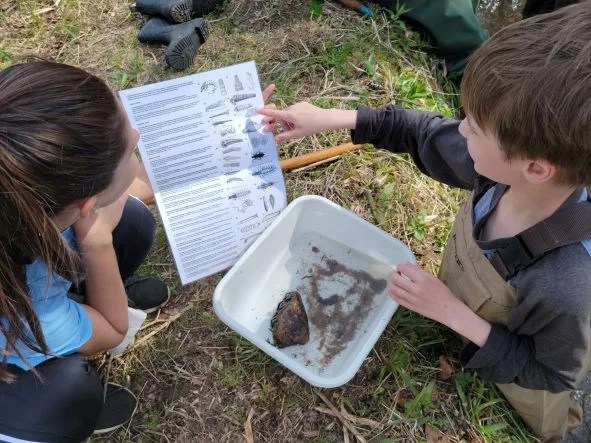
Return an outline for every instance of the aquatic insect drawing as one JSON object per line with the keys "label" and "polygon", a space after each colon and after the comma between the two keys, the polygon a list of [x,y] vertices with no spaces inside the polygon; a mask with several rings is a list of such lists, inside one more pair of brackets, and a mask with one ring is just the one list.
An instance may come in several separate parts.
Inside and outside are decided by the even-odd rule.
{"label": "aquatic insect drawing", "polygon": [[239,143],[243,141],[243,139],[235,138],[232,138],[224,140],[221,143],[222,147],[226,147],[232,144]]}
{"label": "aquatic insect drawing", "polygon": [[239,152],[242,150],[238,147],[230,147],[222,150],[223,155],[224,154],[227,154],[233,152]]}
{"label": "aquatic insect drawing", "polygon": [[210,119],[212,119],[223,116],[224,115],[229,115],[230,110],[226,110],[228,111],[223,112],[213,115],[209,116]]}
{"label": "aquatic insect drawing", "polygon": [[239,221],[239,224],[245,223],[247,222],[255,219],[258,218],[258,214],[255,214]]}
{"label": "aquatic insect drawing", "polygon": [[227,125],[221,126],[220,133],[222,137],[230,134],[234,134],[235,133],[235,129],[233,126]]}
{"label": "aquatic insect drawing", "polygon": [[268,208],[267,201],[265,196],[263,196],[263,203],[265,211],[266,212],[268,212]]}
{"label": "aquatic insect drawing", "polygon": [[251,157],[256,160],[259,160],[265,157],[266,154],[265,153],[261,151],[256,151],[258,152],[253,153]]}
{"label": "aquatic insect drawing", "polygon": [[211,123],[215,126],[227,123],[233,121],[231,120],[221,120],[223,121],[218,121]]}
{"label": "aquatic insect drawing", "polygon": [[240,232],[245,233],[246,233],[253,230],[254,229],[259,226],[260,223],[257,222],[257,223],[250,224],[245,226],[240,229]]}
{"label": "aquatic insect drawing", "polygon": [[257,186],[258,189],[265,189],[274,185],[274,182],[265,182],[258,185]]}
{"label": "aquatic insect drawing", "polygon": [[250,194],[250,192],[252,191],[244,189],[246,190],[240,190],[235,192],[228,197],[230,199],[236,199],[244,197]]}
{"label": "aquatic insect drawing", "polygon": [[256,97],[256,94],[252,93],[248,93],[246,94],[237,94],[233,95],[230,99],[230,101],[232,104],[236,104],[238,102],[246,100],[252,98]]}
{"label": "aquatic insect drawing", "polygon": [[248,103],[243,103],[238,105],[234,108],[236,112],[239,112],[245,110],[249,108],[253,108],[253,105],[252,105]]}
{"label": "aquatic insect drawing", "polygon": [[243,209],[247,208],[248,207],[252,207],[253,205],[253,201],[249,199],[247,199],[243,201],[242,204]]}
{"label": "aquatic insect drawing", "polygon": [[242,82],[241,82],[239,77],[236,73],[234,76],[234,88],[236,92],[241,91],[244,89]]}
{"label": "aquatic insect drawing", "polygon": [[268,175],[274,172],[276,168],[274,165],[264,165],[257,170],[252,173],[253,176],[263,176]]}
{"label": "aquatic insect drawing", "polygon": [[220,89],[221,94],[223,95],[227,95],[227,91],[223,80],[220,78],[218,81]]}
{"label": "aquatic insect drawing", "polygon": [[249,134],[249,140],[253,147],[256,148],[261,148],[261,147],[266,145],[267,143],[268,138],[266,135],[257,133],[256,134],[252,133],[254,134]]}
{"label": "aquatic insect drawing", "polygon": [[216,92],[218,88],[218,87],[214,81],[208,80],[203,83],[201,87],[201,93],[206,92],[210,94],[212,94]]}
{"label": "aquatic insect drawing", "polygon": [[268,198],[269,199],[269,203],[271,207],[271,209],[274,209],[275,203],[275,199],[273,195],[274,194],[270,194]]}
{"label": "aquatic insect drawing", "polygon": [[219,108],[223,106],[225,102],[226,101],[222,99],[210,104],[211,105],[206,106],[205,111],[210,111]]}

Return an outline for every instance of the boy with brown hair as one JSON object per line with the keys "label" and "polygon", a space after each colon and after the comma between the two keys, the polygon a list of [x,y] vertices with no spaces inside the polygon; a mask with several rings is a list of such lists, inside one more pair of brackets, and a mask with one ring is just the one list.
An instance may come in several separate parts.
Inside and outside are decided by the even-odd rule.
{"label": "boy with brown hair", "polygon": [[262,109],[269,129],[278,123],[284,131],[276,136],[279,142],[331,129],[351,128],[354,143],[370,143],[390,151],[410,153],[421,171],[444,183],[474,191],[458,215],[443,256],[439,279],[411,264],[400,264],[390,280],[390,294],[400,305],[448,326],[469,341],[461,353],[463,367],[477,371],[484,379],[495,383],[522,417],[543,441],[560,441],[567,431],[581,423],[581,409],[569,396],[591,367],[591,208],[589,190],[591,183],[591,2],[585,2],[513,24],[499,32],[474,53],[466,69],[461,87],[461,99],[467,117],[461,122],[430,113],[402,109],[392,105],[379,109],[360,108],[356,111],[318,108],[308,103],[299,103],[284,110]]}

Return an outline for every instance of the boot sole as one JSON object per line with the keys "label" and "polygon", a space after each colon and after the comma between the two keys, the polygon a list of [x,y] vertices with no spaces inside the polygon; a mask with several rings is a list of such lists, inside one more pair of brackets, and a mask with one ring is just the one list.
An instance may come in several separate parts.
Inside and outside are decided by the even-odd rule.
{"label": "boot sole", "polygon": [[198,33],[195,30],[188,35],[183,37],[178,40],[171,43],[165,53],[165,59],[167,64],[172,68],[176,70],[183,70],[192,65],[195,56],[201,44]]}
{"label": "boot sole", "polygon": [[169,13],[170,20],[177,23],[181,23],[189,21],[191,19],[192,7],[192,0],[181,0],[174,5],[170,8]]}

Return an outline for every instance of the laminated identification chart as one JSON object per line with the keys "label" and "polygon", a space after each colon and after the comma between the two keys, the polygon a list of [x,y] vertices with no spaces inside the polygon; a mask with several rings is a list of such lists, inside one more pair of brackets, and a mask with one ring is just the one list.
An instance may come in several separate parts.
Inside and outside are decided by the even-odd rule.
{"label": "laminated identification chart", "polygon": [[285,186],[273,134],[262,132],[261,116],[255,113],[255,108],[263,106],[262,94],[254,61],[118,92],[132,124],[141,136],[138,146],[147,171],[182,283],[186,284],[230,267],[286,205]]}

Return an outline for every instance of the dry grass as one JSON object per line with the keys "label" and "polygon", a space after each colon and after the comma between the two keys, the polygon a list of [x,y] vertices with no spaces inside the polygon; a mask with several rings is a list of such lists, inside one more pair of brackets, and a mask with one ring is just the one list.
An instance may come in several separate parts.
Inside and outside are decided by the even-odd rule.
{"label": "dry grass", "polygon": [[[99,441],[177,442],[292,441],[328,442],[339,441],[523,441],[530,438],[491,387],[461,372],[448,381],[439,380],[439,354],[447,355],[457,372],[456,350],[458,343],[441,327],[400,310],[355,378],[341,389],[316,390],[221,324],[213,314],[210,299],[221,274],[181,288],[162,232],[158,232],[157,246],[141,271],[162,277],[173,290],[173,301],[141,331],[137,346],[112,362],[111,379],[128,384],[139,397],[139,406],[129,427]],[[104,78],[115,90],[252,59],[256,60],[263,84],[273,81],[279,86],[274,99],[280,107],[304,99],[325,106],[353,108],[361,104],[376,106],[395,101],[403,105],[452,114],[455,98],[442,90],[440,77],[416,37],[395,20],[378,14],[374,22],[364,21],[353,12],[327,2],[321,18],[310,18],[308,0],[228,0],[222,12],[210,19],[212,35],[199,54],[192,69],[180,74],[165,69],[160,45],[140,45],[135,38],[144,18],[130,14],[126,3],[119,0],[0,0],[0,65],[6,66],[32,54],[80,66]],[[304,194],[320,194],[351,210],[409,244],[423,268],[436,271],[445,239],[462,195],[421,175],[407,158],[368,148],[317,169],[285,175],[290,200]],[[280,156],[288,157],[349,140],[347,132],[337,131],[280,146]],[[487,425],[508,423],[509,428],[497,431]],[[99,356],[96,363],[104,370],[107,360]]]}

